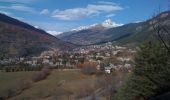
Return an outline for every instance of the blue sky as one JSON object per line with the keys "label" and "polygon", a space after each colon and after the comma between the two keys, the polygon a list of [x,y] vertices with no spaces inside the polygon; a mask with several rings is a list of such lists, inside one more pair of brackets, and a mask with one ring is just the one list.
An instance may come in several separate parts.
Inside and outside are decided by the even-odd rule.
{"label": "blue sky", "polygon": [[96,23],[100,23],[107,19],[112,19],[113,22],[120,24],[124,24],[141,21],[151,18],[154,13],[154,12],[158,11],[160,7],[162,12],[163,11],[168,10],[170,7],[170,0],[0,0],[0,12],[16,18],[32,25],[54,33],[57,32],[61,32],[68,31],[76,27],[90,25]]}

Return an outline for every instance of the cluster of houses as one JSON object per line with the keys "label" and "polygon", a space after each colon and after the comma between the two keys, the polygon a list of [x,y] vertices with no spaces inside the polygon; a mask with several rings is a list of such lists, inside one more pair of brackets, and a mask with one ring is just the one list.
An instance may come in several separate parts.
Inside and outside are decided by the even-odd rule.
{"label": "cluster of houses", "polygon": [[59,50],[55,50],[47,51],[42,52],[40,56],[36,57],[24,58],[17,58],[0,60],[0,64],[3,65],[16,64],[20,64],[20,63],[29,65],[30,66],[35,66],[47,65],[56,68],[70,68],[75,69],[77,68],[77,64],[85,62],[97,62],[98,65],[95,67],[98,69],[105,69],[103,70],[107,73],[110,73],[112,69],[113,70],[120,70],[125,69],[130,70],[132,66],[133,58],[133,54],[135,54],[135,50],[129,48],[124,46],[124,47],[122,46],[112,45],[112,43],[105,43],[107,44],[98,45],[94,45],[83,47],[78,48],[74,49],[71,51],[63,52]]}

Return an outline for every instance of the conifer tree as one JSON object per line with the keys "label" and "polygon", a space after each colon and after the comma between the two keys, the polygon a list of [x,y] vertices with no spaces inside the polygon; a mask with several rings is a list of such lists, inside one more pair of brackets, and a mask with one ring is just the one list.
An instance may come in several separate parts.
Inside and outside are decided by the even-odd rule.
{"label": "conifer tree", "polygon": [[135,60],[135,66],[131,74],[128,78],[125,83],[119,91],[115,98],[117,98],[114,100],[148,100],[149,98],[154,96],[165,92],[170,90],[170,67],[167,62],[168,62],[168,54],[166,49],[159,43],[157,43],[147,42],[140,46],[140,48],[137,53]]}

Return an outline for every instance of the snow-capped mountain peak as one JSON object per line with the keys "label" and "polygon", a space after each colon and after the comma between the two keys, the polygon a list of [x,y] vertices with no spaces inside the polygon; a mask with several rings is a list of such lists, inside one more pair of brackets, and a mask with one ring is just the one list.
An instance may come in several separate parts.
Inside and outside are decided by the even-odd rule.
{"label": "snow-capped mountain peak", "polygon": [[79,31],[89,29],[94,28],[98,26],[101,26],[105,28],[111,28],[120,26],[123,24],[119,24],[114,22],[113,23],[111,19],[108,19],[106,20],[102,23],[98,24],[100,23],[90,25],[88,26],[81,26],[77,28],[70,30],[73,31]]}
{"label": "snow-capped mountain peak", "polygon": [[79,31],[89,29],[94,27],[99,24],[91,24],[93,25],[85,26],[81,26],[75,29],[72,29],[72,31]]}
{"label": "snow-capped mountain peak", "polygon": [[55,36],[63,33],[63,32],[51,31],[45,31],[48,33]]}
{"label": "snow-capped mountain peak", "polygon": [[112,20],[110,19],[106,19],[108,20],[105,20],[102,24],[103,27],[107,28],[111,28],[121,26],[124,24],[115,23],[117,22],[112,22]]}
{"label": "snow-capped mountain peak", "polygon": [[107,28],[108,27],[113,27],[113,23],[111,19],[109,19],[105,20],[102,24],[102,26]]}

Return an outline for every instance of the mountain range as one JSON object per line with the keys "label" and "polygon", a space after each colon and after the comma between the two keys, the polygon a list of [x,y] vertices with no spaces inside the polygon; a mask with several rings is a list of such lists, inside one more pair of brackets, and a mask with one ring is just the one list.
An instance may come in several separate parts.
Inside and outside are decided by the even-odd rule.
{"label": "mountain range", "polygon": [[142,22],[136,23],[131,23],[123,25],[120,25],[114,26],[110,20],[105,21],[106,25],[100,24],[95,24],[92,26],[84,28],[78,28],[78,30],[72,30],[68,32],[63,33],[57,36],[59,38],[62,40],[76,44],[81,45],[85,45],[98,44],[108,42],[112,42],[114,41],[120,43],[137,43],[150,39],[154,32],[152,22],[158,21],[158,19],[161,19],[162,23],[168,27],[169,30],[170,28],[170,11],[166,11],[166,12],[161,13],[154,17],[148,20]]}
{"label": "mountain range", "polygon": [[3,14],[0,14],[0,59],[6,57],[23,57],[40,54],[43,51],[53,49],[55,48],[63,50],[68,50],[73,48],[77,46],[87,45],[98,44],[109,42],[114,42],[126,44],[133,43],[139,43],[149,39],[152,39],[152,37],[155,32],[153,29],[153,24],[156,24],[160,19],[162,24],[162,25],[166,26],[167,29],[170,30],[170,11],[166,11],[150,19],[143,22],[126,24],[127,25],[117,24],[113,23],[110,19],[107,20],[102,23],[98,24],[95,24],[87,26],[83,26],[72,30],[68,32],[65,32],[59,35],[55,36],[49,34],[43,30],[37,28],[16,19]]}
{"label": "mountain range", "polygon": [[47,50],[54,48],[63,49],[64,47],[64,50],[74,47],[74,45],[66,42],[64,42],[57,38],[51,35],[40,29],[38,29],[26,23],[22,22],[18,20],[3,14],[0,14],[0,58],[9,57],[20,57],[40,54],[42,51]]}

